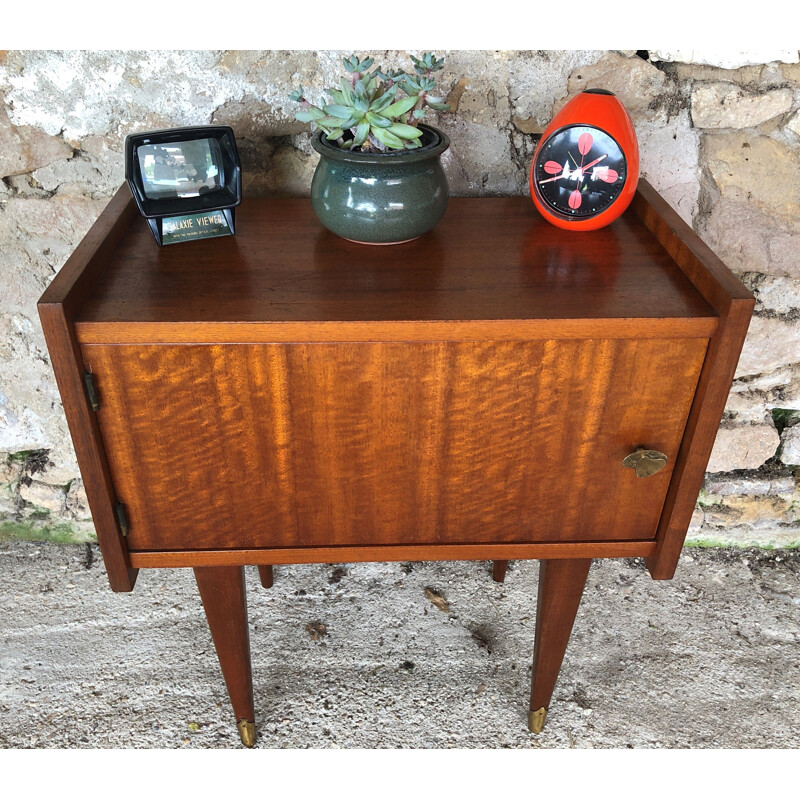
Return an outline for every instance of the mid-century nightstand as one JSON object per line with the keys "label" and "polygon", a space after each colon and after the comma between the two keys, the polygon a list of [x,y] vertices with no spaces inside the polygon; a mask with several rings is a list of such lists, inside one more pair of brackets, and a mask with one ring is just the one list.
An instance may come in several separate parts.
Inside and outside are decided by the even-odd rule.
{"label": "mid-century nightstand", "polygon": [[237,219],[237,236],[158,248],[123,186],[42,297],[38,306],[112,589],[131,591],[139,568],[193,567],[243,741],[253,745],[255,728],[243,566],[258,565],[264,585],[271,585],[273,564],[402,560],[489,559],[500,581],[508,559],[540,559],[530,729],[541,731],[592,558],[644,557],[653,579],[672,578],[697,497],[754,304],[753,297],[650,186],[643,180],[630,210],[605,230],[568,233],[543,222],[528,199],[453,199],[439,227],[416,241],[391,247],[367,247],[338,238],[318,225],[308,200],[245,199]]}

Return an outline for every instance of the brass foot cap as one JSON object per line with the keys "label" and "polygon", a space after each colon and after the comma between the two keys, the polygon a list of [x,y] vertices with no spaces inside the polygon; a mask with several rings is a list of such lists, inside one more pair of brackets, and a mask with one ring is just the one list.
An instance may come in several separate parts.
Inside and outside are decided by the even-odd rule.
{"label": "brass foot cap", "polygon": [[543,729],[547,713],[547,707],[542,707],[534,711],[531,711],[529,715],[529,730],[535,734],[539,734]]}
{"label": "brass foot cap", "polygon": [[251,748],[256,744],[256,730],[254,722],[252,722],[244,719],[239,721],[237,725],[242,743],[247,747]]}

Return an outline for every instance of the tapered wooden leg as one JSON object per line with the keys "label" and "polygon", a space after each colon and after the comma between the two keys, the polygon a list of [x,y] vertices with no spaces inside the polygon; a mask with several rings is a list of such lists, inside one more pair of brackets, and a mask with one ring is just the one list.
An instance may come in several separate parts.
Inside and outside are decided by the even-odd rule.
{"label": "tapered wooden leg", "polygon": [[493,563],[493,580],[502,583],[505,577],[508,564],[508,560],[495,560]]}
{"label": "tapered wooden leg", "polygon": [[246,746],[252,747],[255,743],[254,709],[244,567],[197,567],[194,572],[212,636],[235,715],[241,739]]}
{"label": "tapered wooden leg", "polygon": [[272,565],[260,565],[258,568],[260,579],[262,586],[267,589],[272,588],[273,584],[273,569]]}
{"label": "tapered wooden leg", "polygon": [[555,560],[541,560],[540,565],[531,697],[529,720],[529,729],[534,733],[541,732],[580,602],[592,559],[559,559]]}

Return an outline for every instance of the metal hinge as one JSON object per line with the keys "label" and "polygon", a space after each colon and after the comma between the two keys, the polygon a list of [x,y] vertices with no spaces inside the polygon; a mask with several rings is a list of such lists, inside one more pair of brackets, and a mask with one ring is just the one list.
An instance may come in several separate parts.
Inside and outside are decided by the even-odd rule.
{"label": "metal hinge", "polygon": [[99,397],[93,374],[88,371],[84,373],[84,381],[90,405],[93,411],[98,411],[100,407]]}
{"label": "metal hinge", "polygon": [[129,523],[126,511],[125,506],[122,502],[116,502],[116,514],[121,532],[123,536],[127,537],[129,530]]}

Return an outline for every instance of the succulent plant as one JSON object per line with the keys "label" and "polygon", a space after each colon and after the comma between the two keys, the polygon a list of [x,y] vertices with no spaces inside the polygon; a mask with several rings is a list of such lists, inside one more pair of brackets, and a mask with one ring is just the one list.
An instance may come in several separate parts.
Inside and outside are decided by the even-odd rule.
{"label": "succulent plant", "polygon": [[401,70],[383,70],[379,66],[370,72],[375,59],[356,56],[342,59],[346,75],[340,79],[339,87],[326,90],[332,101],[319,107],[309,102],[304,95],[302,86],[289,95],[290,99],[301,104],[301,110],[294,115],[299,121],[312,123],[312,129],[319,127],[325,134],[328,141],[335,142],[340,148],[368,152],[385,152],[393,150],[411,150],[420,147],[422,132],[418,127],[419,121],[425,117],[428,110],[445,111],[450,109],[442,97],[435,94],[435,81],[432,75],[443,68],[444,58],[437,59],[433,53],[426,52],[421,58],[411,56],[414,72],[410,74]]}

